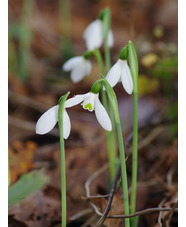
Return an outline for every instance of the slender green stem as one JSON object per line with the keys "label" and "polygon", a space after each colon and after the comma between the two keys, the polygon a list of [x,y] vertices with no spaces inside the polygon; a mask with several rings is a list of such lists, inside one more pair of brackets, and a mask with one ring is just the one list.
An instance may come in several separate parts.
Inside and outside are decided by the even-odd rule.
{"label": "slender green stem", "polygon": [[97,48],[95,48],[93,52],[94,55],[99,65],[101,73],[104,74],[104,65],[102,57],[99,49]]}
{"label": "slender green stem", "polygon": [[58,121],[60,136],[60,152],[61,170],[61,204],[62,210],[61,212],[62,222],[61,226],[64,227],[66,227],[66,179],[65,154],[65,150],[63,134],[63,116],[65,100],[69,94],[68,92],[66,95],[61,97],[59,103],[58,117]]}
{"label": "slender green stem", "polygon": [[110,51],[108,44],[108,34],[105,38],[104,42],[104,46],[105,58],[105,62],[107,70],[107,73],[111,67]]}
{"label": "slender green stem", "polygon": [[[116,147],[115,130],[115,124],[114,119],[112,113],[108,107],[108,102],[105,91],[102,90],[101,93],[102,100],[103,104],[106,109],[110,114],[110,118],[112,123],[112,131],[106,131],[106,137],[108,153],[109,166],[110,176],[110,182],[111,184],[114,179],[116,170]],[[94,52],[93,52],[96,59],[99,65],[101,73],[104,74],[104,66],[102,57],[100,52],[98,48],[95,48]]]}
{"label": "slender green stem", "polygon": [[60,139],[60,148],[61,156],[60,154],[61,164],[61,198],[62,214],[61,212],[62,218],[62,227],[66,227],[66,179],[65,162],[65,150],[64,146],[63,131],[63,127],[61,125],[60,120],[59,122]]}
{"label": "slender green stem", "polygon": [[[126,169],[125,154],[123,140],[121,126],[120,121],[116,123],[118,137],[119,149],[120,153],[121,169],[121,174],[123,190],[123,197],[124,201],[125,215],[128,215],[129,213],[129,204],[128,193],[128,189],[127,174]],[[127,217],[125,220],[125,226],[128,227],[130,226],[130,221]]]}
{"label": "slender green stem", "polygon": [[[129,41],[128,44],[128,59],[131,73],[133,81],[133,143],[132,162],[132,184],[131,199],[130,203],[131,207],[130,206],[131,210],[130,209],[131,214],[135,212],[136,208],[136,196],[137,176],[137,161],[138,163],[137,157],[138,147],[137,149],[138,141],[138,76],[139,72],[138,65],[138,60],[136,51],[132,41]],[[136,227],[138,223],[138,219],[137,217],[131,219],[131,225],[132,227]]]}
{"label": "slender green stem", "polygon": [[[108,95],[113,111],[116,123],[117,132],[118,138],[119,150],[120,154],[121,168],[121,174],[123,190],[123,195],[124,203],[125,215],[128,215],[129,213],[129,206],[128,191],[127,172],[126,168],[125,155],[124,144],[123,139],[121,126],[118,108],[118,105],[116,96],[113,90],[109,84],[104,78],[103,80],[103,75],[101,80],[102,80],[106,88],[106,91]],[[130,221],[127,217],[125,220],[125,227],[130,227]]]}
{"label": "slender green stem", "polygon": [[133,92],[133,145],[132,162],[132,182],[131,199],[131,213],[135,213],[136,207],[136,194],[137,176],[137,172],[138,148],[138,113],[138,95],[136,91],[134,94]]}

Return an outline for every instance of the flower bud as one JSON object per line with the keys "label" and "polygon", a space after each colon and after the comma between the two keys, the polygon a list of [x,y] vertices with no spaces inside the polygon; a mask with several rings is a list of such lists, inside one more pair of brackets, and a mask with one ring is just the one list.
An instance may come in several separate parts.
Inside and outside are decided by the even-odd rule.
{"label": "flower bud", "polygon": [[122,47],[124,48],[121,50],[119,58],[122,60],[127,60],[128,56],[128,45],[124,46],[126,47]]}
{"label": "flower bud", "polygon": [[99,93],[103,86],[101,81],[99,80],[98,80],[92,85],[91,89],[91,92],[95,94]]}
{"label": "flower bud", "polygon": [[83,55],[84,59],[86,59],[86,60],[90,58],[92,53],[92,51],[85,51]]}

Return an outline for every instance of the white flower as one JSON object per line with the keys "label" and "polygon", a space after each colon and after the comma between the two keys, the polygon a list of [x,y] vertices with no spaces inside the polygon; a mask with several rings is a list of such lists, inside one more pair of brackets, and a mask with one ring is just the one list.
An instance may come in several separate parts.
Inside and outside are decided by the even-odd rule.
{"label": "white flower", "polygon": [[63,66],[63,70],[66,71],[71,71],[70,77],[71,75],[71,80],[75,83],[77,83],[82,80],[85,76],[89,75],[91,71],[91,65],[90,61],[86,59],[82,56],[77,56],[68,60]]}
{"label": "white flower", "polygon": [[65,102],[65,106],[66,108],[71,106],[73,105],[77,105],[78,103],[82,103],[83,108],[88,110],[92,112],[94,110],[95,110],[95,114],[97,119],[100,124],[105,130],[110,131],[112,130],[112,125],[109,117],[105,109],[101,103],[99,99],[98,94],[95,94],[91,92],[90,92],[83,95],[77,95],[74,97],[70,99],[69,99]]}
{"label": "white flower", "polygon": [[[57,106],[54,106],[48,110],[41,116],[37,122],[36,127],[36,133],[42,135],[47,133],[52,130],[58,121],[58,115],[59,105],[55,105]],[[69,101],[68,104],[68,106],[66,107],[66,105],[63,114],[63,136],[66,140],[68,138],[71,130],[71,124],[70,119],[67,113],[66,108],[67,108],[71,107],[77,104],[74,101],[74,103],[70,105]],[[66,103],[68,100],[64,103],[66,104]]]}
{"label": "white flower", "polygon": [[[85,30],[83,34],[83,37],[86,43],[86,46],[88,50],[94,50],[96,48],[100,48],[104,40],[103,29],[103,24],[101,20],[99,19],[97,19],[88,25],[88,26]],[[108,43],[109,47],[112,47],[114,42],[113,34],[111,30],[109,30],[108,37]]]}
{"label": "white flower", "polygon": [[[95,113],[98,121],[103,128],[108,131],[111,131],[112,127],[110,119],[105,109],[99,100],[98,95],[99,94],[94,94],[90,92],[82,95],[76,95],[75,97],[68,99],[65,103],[65,108],[63,114],[63,136],[65,140],[69,137],[71,129],[71,124],[70,119],[67,113],[66,108],[68,108],[76,105],[80,103],[82,103],[84,109],[89,109],[87,110],[91,111],[95,110]],[[42,135],[47,133],[52,130],[58,121],[58,113],[59,105],[55,105],[57,106],[54,106],[48,110],[41,116],[37,122],[36,127],[36,133]]]}
{"label": "white flower", "polygon": [[133,82],[130,69],[127,63],[127,60],[123,60],[119,59],[113,66],[109,71],[106,76],[105,78],[109,83],[112,86],[110,87],[114,87],[117,83],[121,81],[124,88],[128,94],[132,94],[133,90]]}

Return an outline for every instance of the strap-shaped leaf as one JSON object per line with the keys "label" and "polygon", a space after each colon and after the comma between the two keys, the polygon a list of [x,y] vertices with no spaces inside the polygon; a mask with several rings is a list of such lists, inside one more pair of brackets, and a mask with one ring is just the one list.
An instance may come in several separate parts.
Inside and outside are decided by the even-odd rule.
{"label": "strap-shaped leaf", "polygon": [[38,171],[32,171],[28,173],[22,175],[20,179],[15,183],[9,187],[8,194],[8,206],[10,207],[19,202],[23,199],[34,193],[36,191],[41,189],[48,183],[49,179],[44,173],[42,168],[42,170]]}

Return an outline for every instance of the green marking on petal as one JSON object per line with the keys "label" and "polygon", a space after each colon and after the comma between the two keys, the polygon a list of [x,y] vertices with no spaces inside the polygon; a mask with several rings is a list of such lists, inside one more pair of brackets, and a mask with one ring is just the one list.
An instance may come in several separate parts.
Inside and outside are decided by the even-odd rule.
{"label": "green marking on petal", "polygon": [[90,111],[93,109],[91,103],[89,103],[85,105],[85,109],[88,109]]}

